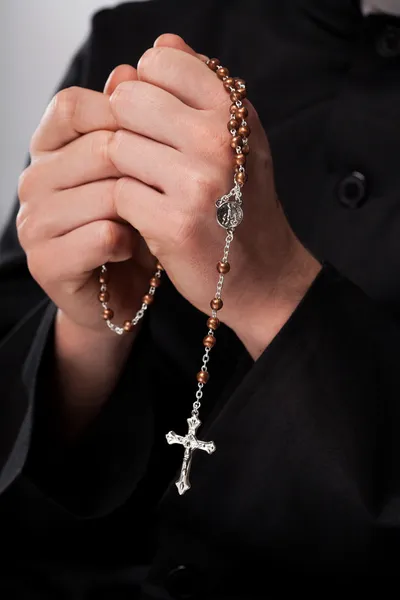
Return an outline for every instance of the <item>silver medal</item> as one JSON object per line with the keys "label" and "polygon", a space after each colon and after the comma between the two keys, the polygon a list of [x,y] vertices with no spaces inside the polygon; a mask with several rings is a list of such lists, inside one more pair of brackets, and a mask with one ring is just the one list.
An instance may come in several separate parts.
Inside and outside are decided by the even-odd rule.
{"label": "silver medal", "polygon": [[217,212],[217,220],[220,226],[228,230],[235,229],[242,222],[243,218],[243,211],[239,203],[235,201],[229,201],[218,207]]}

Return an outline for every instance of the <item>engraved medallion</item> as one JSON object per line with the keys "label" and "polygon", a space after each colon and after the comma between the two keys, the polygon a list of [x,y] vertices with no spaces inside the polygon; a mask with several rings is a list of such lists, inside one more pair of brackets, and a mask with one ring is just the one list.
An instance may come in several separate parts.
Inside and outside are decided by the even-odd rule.
{"label": "engraved medallion", "polygon": [[243,211],[241,207],[238,202],[232,201],[228,201],[220,206],[217,210],[217,220],[220,226],[228,230],[236,228],[243,220]]}

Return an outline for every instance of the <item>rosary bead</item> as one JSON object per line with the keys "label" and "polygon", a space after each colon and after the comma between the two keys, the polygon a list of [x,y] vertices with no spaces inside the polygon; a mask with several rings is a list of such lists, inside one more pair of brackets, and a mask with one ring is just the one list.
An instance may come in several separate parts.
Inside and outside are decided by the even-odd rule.
{"label": "rosary bead", "polygon": [[225,274],[229,273],[230,269],[230,265],[229,262],[225,262],[221,261],[217,263],[217,271],[221,274]]}
{"label": "rosary bead", "polygon": [[103,302],[108,302],[110,298],[109,294],[106,290],[105,292],[100,292],[98,297],[100,302],[105,303]]}
{"label": "rosary bead", "polygon": [[248,144],[244,145],[243,145],[242,149],[242,153],[245,155],[248,155],[250,152],[250,148]]}
{"label": "rosary bead", "polygon": [[146,294],[142,299],[144,304],[149,305],[153,303],[154,297],[154,296],[150,294]]}
{"label": "rosary bead", "polygon": [[150,286],[156,288],[160,286],[161,285],[161,281],[160,278],[156,277],[154,277],[150,279]]}
{"label": "rosary bead", "polygon": [[164,269],[162,265],[160,265],[162,264],[158,262],[156,266],[156,269],[160,271],[164,271]]}
{"label": "rosary bead", "polygon": [[209,373],[205,371],[201,371],[197,373],[197,381],[200,383],[206,384],[208,382],[209,378]]}
{"label": "rosary bead", "polygon": [[237,172],[236,178],[237,182],[241,185],[245,185],[244,184],[247,180],[247,174],[243,172],[239,172],[238,174]]}
{"label": "rosary bead", "polygon": [[251,132],[250,127],[247,125],[243,126],[241,126],[238,131],[239,134],[244,137],[249,137]]}
{"label": "rosary bead", "polygon": [[216,71],[220,64],[220,63],[219,59],[215,58],[212,58],[208,63],[209,68],[214,71]]}
{"label": "rosary bead", "polygon": [[238,129],[239,125],[239,122],[235,119],[230,119],[228,123],[228,130],[231,131],[233,129]]}
{"label": "rosary bead", "polygon": [[212,348],[215,346],[216,342],[216,338],[212,335],[207,335],[203,340],[203,345],[208,348]]}
{"label": "rosary bead", "polygon": [[217,76],[221,79],[222,79],[229,76],[229,71],[227,68],[223,67],[218,67],[217,72]]}
{"label": "rosary bead", "polygon": [[228,77],[224,80],[223,84],[226,90],[230,92],[231,91],[230,87],[231,88],[235,86],[235,82],[234,78],[230,77]]}
{"label": "rosary bead", "polygon": [[222,309],[223,305],[223,302],[221,298],[213,298],[210,304],[210,305],[212,309],[217,311]]}
{"label": "rosary bead", "polygon": [[230,107],[230,113],[234,115],[238,115],[238,111],[241,110],[235,105],[237,104],[232,104]]}
{"label": "rosary bead", "polygon": [[241,119],[246,119],[248,115],[248,110],[245,106],[241,106],[243,107],[237,108],[236,116]]}
{"label": "rosary bead", "polygon": [[246,156],[243,154],[237,154],[235,157],[235,163],[233,164],[240,166],[244,166],[246,163]]}
{"label": "rosary bead", "polygon": [[103,315],[104,320],[109,320],[113,318],[114,316],[114,311],[108,308],[104,310]]}
{"label": "rosary bead", "polygon": [[243,144],[243,140],[242,136],[238,135],[232,137],[231,143],[231,147],[235,150],[237,146],[240,146],[240,148]]}
{"label": "rosary bead", "polygon": [[207,321],[207,327],[210,329],[214,330],[214,331],[219,327],[220,323],[219,319],[212,317],[210,317]]}
{"label": "rosary bead", "polygon": [[231,91],[230,97],[231,101],[235,103],[235,102],[243,100],[242,99],[242,97],[241,92],[237,91],[233,91],[232,93]]}
{"label": "rosary bead", "polygon": [[238,90],[243,89],[241,88],[246,87],[246,81],[243,79],[239,78],[235,78],[235,88]]}
{"label": "rosary bead", "polygon": [[134,328],[134,326],[131,321],[125,321],[124,323],[124,327],[123,327],[125,332],[131,332]]}
{"label": "rosary bead", "polygon": [[109,281],[109,276],[108,272],[102,272],[99,277],[99,281],[101,285],[104,285],[108,283]]}

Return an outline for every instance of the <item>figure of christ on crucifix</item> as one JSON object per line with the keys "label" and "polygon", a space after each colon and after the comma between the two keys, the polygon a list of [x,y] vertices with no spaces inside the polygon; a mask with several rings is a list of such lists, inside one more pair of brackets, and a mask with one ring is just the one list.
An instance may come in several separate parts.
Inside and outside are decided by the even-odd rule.
{"label": "figure of christ on crucifix", "polygon": [[185,436],[181,436],[172,431],[170,431],[166,436],[168,444],[178,444],[183,445],[185,449],[180,476],[176,483],[179,494],[182,495],[191,487],[189,479],[191,464],[194,451],[199,449],[205,451],[209,454],[212,454],[216,448],[214,442],[206,442],[198,440],[196,436],[196,432],[202,422],[195,416],[191,416],[187,421],[189,428],[188,434]]}

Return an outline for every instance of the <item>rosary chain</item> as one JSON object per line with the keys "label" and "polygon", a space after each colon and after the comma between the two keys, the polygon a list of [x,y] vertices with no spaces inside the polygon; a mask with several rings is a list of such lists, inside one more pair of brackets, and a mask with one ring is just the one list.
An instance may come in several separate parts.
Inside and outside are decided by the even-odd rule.
{"label": "rosary chain", "polygon": [[209,381],[208,363],[210,359],[210,353],[216,342],[215,331],[219,326],[218,311],[223,308],[222,293],[225,277],[230,270],[228,259],[231,245],[234,238],[234,229],[241,221],[241,209],[242,199],[241,188],[247,180],[247,175],[245,167],[249,151],[248,138],[251,132],[247,121],[248,111],[242,101],[247,95],[245,80],[230,77],[228,69],[221,66],[218,59],[209,59],[206,63],[211,70],[215,71],[217,75],[223,82],[225,88],[230,95],[232,103],[230,110],[230,119],[228,125],[228,129],[232,137],[231,146],[234,152],[234,186],[229,193],[221,197],[216,203],[217,210],[223,210],[228,207],[226,214],[217,220],[227,231],[222,259],[217,265],[217,270],[219,275],[216,287],[216,293],[210,304],[212,311],[211,316],[207,322],[208,332],[203,341],[205,352],[203,356],[201,369],[197,374],[198,387],[196,393],[196,399],[193,405],[192,416],[198,418],[202,400],[204,385]]}
{"label": "rosary chain", "polygon": [[158,262],[153,276],[150,280],[150,286],[147,294],[142,299],[142,303],[141,307],[137,312],[135,316],[132,320],[126,320],[123,326],[115,325],[112,321],[114,315],[114,311],[109,306],[110,295],[108,291],[109,273],[106,265],[101,266],[99,281],[101,285],[100,289],[99,298],[103,308],[103,318],[111,331],[118,335],[122,335],[132,331],[139,322],[144,316],[148,308],[153,302],[156,289],[160,286],[163,269],[162,265]]}
{"label": "rosary chain", "polygon": [[[250,150],[248,141],[251,131],[247,121],[248,109],[242,102],[247,96],[246,82],[242,79],[231,77],[227,68],[223,67],[217,58],[207,59],[206,64],[219,78],[230,97],[231,104],[229,114],[228,130],[231,136],[230,145],[233,151],[234,186],[231,190],[216,201],[217,222],[227,231],[222,259],[216,265],[218,276],[215,294],[210,303],[211,315],[207,321],[207,333],[203,340],[204,351],[201,368],[197,375],[197,386],[191,416],[188,420],[189,434],[184,438],[171,432],[166,436],[168,443],[184,443],[187,452],[200,447],[194,433],[201,423],[198,418],[205,386],[209,380],[208,364],[210,360],[210,354],[216,343],[215,335],[220,323],[218,313],[223,307],[222,293],[225,279],[231,268],[228,260],[235,229],[241,222],[243,217],[241,189],[247,181],[246,162]],[[121,327],[112,322],[115,313],[108,305],[110,297],[108,290],[109,273],[106,265],[102,265],[99,280],[101,286],[99,296],[103,309],[103,317],[110,330],[119,335],[132,331],[137,324],[144,316],[149,306],[153,302],[155,293],[160,284],[163,270],[162,266],[158,261],[155,274],[151,279],[148,293],[143,297],[141,307],[131,321],[126,321]],[[176,482],[180,495],[191,487],[188,480],[188,459],[186,453],[180,479]],[[210,453],[215,451],[214,442],[201,442],[203,449]]]}

